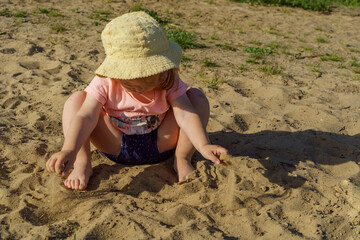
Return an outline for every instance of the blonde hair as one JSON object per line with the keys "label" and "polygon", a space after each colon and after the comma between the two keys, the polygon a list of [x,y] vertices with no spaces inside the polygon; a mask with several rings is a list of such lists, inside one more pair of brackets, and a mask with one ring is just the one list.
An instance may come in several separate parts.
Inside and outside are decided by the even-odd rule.
{"label": "blonde hair", "polygon": [[[165,90],[169,90],[170,89],[175,85],[176,89],[177,88],[179,83],[178,80],[178,70],[177,68],[174,68],[170,69],[161,73],[162,74],[168,73],[167,74],[166,78],[162,81],[161,80],[160,85],[161,89]],[[108,78],[108,77],[98,74],[95,75],[101,78]],[[124,81],[120,79],[119,79],[115,79],[117,80]],[[126,81],[132,81],[130,80],[123,80]]]}
{"label": "blonde hair", "polygon": [[178,86],[178,76],[177,78],[178,73],[178,69],[174,68],[171,69],[167,71],[167,75],[166,79],[163,80],[160,84],[160,85],[163,90],[167,90],[171,89],[174,85],[175,83],[176,85],[176,89]]}

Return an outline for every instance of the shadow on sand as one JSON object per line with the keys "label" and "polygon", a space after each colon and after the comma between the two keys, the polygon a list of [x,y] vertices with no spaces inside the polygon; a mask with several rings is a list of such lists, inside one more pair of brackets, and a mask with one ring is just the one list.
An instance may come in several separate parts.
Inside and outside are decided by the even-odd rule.
{"label": "shadow on sand", "polygon": [[[269,181],[285,188],[297,188],[301,186],[305,183],[306,179],[299,176],[293,176],[291,173],[296,169],[299,162],[306,161],[312,161],[315,167],[322,165],[338,165],[350,161],[358,163],[360,160],[360,135],[353,136],[310,130],[293,132],[279,131],[263,131],[251,134],[246,134],[234,132],[230,133],[222,131],[209,134],[212,143],[220,145],[228,149],[230,154],[236,157],[249,157],[257,160],[262,164],[265,169],[264,175]],[[172,167],[173,159],[171,158],[164,162],[153,165],[148,165],[133,176],[130,182],[120,189],[113,189],[112,191],[124,193],[136,197],[144,191],[155,193],[159,192],[165,185],[171,185],[176,183],[176,175]],[[101,181],[109,179],[111,175],[120,174],[122,168],[129,167],[124,165],[118,164],[112,165],[110,161],[109,164],[100,164],[94,168],[94,175],[90,181],[88,190],[94,190],[98,188]],[[203,158],[196,153],[195,161]],[[206,163],[205,167],[210,169],[210,165]],[[121,181],[121,175],[118,180]],[[129,166],[132,168],[137,166]]]}
{"label": "shadow on sand", "polygon": [[236,156],[250,157],[256,159],[264,166],[265,170],[264,176],[268,178],[270,182],[277,184],[285,188],[296,188],[302,186],[307,179],[300,177],[295,177],[291,175],[301,161],[311,161],[315,167],[322,165],[338,165],[350,161],[358,163],[360,160],[360,135],[352,136],[312,130],[305,131],[292,132],[280,131],[263,131],[251,134],[243,134],[235,132],[230,133],[224,132],[215,132],[210,134],[210,138],[213,143],[227,147],[231,155]]}

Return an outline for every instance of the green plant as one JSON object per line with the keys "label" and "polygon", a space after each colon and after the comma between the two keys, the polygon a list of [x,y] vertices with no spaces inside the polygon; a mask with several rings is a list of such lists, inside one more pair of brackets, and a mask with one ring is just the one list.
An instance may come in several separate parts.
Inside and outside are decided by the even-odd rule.
{"label": "green plant", "polygon": [[206,85],[207,88],[216,89],[218,89],[218,86],[217,85],[222,82],[222,80],[216,77],[215,77],[210,80],[203,80],[203,81]]}
{"label": "green plant", "polygon": [[304,52],[305,51],[312,52],[313,50],[311,47],[307,46],[300,46],[300,48],[296,49],[300,52]]}
{"label": "green plant", "polygon": [[6,8],[0,11],[0,16],[4,16],[9,17],[12,15],[10,10]]}
{"label": "green plant", "polygon": [[237,49],[229,44],[230,43],[227,43],[223,44],[217,44],[215,45],[224,49],[232,51],[236,51]]}
{"label": "green plant", "polygon": [[231,1],[246,3],[252,4],[271,5],[282,6],[297,7],[309,10],[320,11],[331,11],[331,5],[335,3],[350,6],[360,6],[360,2],[357,0],[233,0]]}
{"label": "green plant", "polygon": [[218,65],[211,60],[212,59],[206,58],[203,60],[203,64],[207,67],[217,67]]}
{"label": "green plant", "polygon": [[254,40],[248,42],[249,44],[253,44],[258,46],[262,45],[262,43],[258,41]]}
{"label": "green plant", "polygon": [[185,61],[186,62],[191,60],[191,58],[185,55],[184,56],[183,54],[182,59],[181,61]]}
{"label": "green plant", "polygon": [[244,64],[242,64],[239,68],[240,71],[247,71],[248,69],[248,67]]}
{"label": "green plant", "polygon": [[360,67],[360,65],[355,61],[353,61],[349,64],[353,67]]}
{"label": "green plant", "polygon": [[25,18],[27,15],[28,14],[24,11],[20,11],[16,13],[15,12],[14,17]]}
{"label": "green plant", "polygon": [[280,35],[278,31],[275,27],[271,26],[270,25],[269,29],[264,31],[266,33],[267,33],[275,35]]}
{"label": "green plant", "polygon": [[199,77],[202,81],[204,81],[206,77],[204,73],[199,73],[195,74],[195,77]]}
{"label": "green plant", "polygon": [[319,37],[315,39],[317,40],[316,41],[319,43],[325,43],[328,41],[326,39]]}
{"label": "green plant", "polygon": [[256,60],[262,59],[265,55],[269,55],[273,53],[274,52],[270,49],[263,48],[250,46],[246,46],[248,47],[244,47],[244,52],[249,53],[250,53],[250,59],[247,60],[248,63],[251,63],[258,64],[258,62]]}
{"label": "green plant", "polygon": [[359,53],[360,51],[360,49],[350,48],[349,51],[352,52]]}
{"label": "green plant", "polygon": [[169,40],[176,42],[184,49],[195,48],[202,48],[207,47],[203,44],[200,44],[196,42],[196,37],[193,35],[189,33],[184,30],[176,29],[171,29],[166,31],[168,36]]}
{"label": "green plant", "polygon": [[45,14],[52,17],[56,17],[63,16],[59,10],[54,8],[52,8],[48,9],[39,7],[38,9],[37,7],[37,12],[43,14]]}
{"label": "green plant", "polygon": [[217,34],[213,34],[210,38],[213,40],[219,40],[219,36]]}
{"label": "green plant", "polygon": [[335,54],[327,54],[322,56],[319,58],[323,61],[330,61],[341,62],[344,60],[339,56],[338,56]]}
{"label": "green plant", "polygon": [[360,81],[360,75],[357,75],[353,77],[353,80],[356,81]]}
{"label": "green plant", "polygon": [[96,10],[94,11],[93,11],[91,15],[90,14],[89,18],[92,19],[99,21],[107,21],[105,22],[109,21],[109,17],[111,13],[110,10]]}
{"label": "green plant", "polygon": [[272,51],[273,50],[283,48],[284,48],[280,43],[273,41],[271,42],[265,46],[269,47]]}
{"label": "green plant", "polygon": [[247,33],[243,30],[237,27],[235,28],[238,32],[238,33],[242,34],[246,34]]}
{"label": "green plant", "polygon": [[281,73],[283,69],[283,67],[276,65],[270,65],[266,64],[266,65],[259,67],[258,69],[263,72],[270,75],[276,75]]}
{"label": "green plant", "polygon": [[68,29],[63,25],[59,25],[52,28],[52,29],[58,33],[62,33],[66,31]]}
{"label": "green plant", "polygon": [[246,63],[255,64],[259,64],[259,63],[256,59],[250,58],[249,57],[246,61]]}
{"label": "green plant", "polygon": [[157,12],[152,10],[144,9],[141,4],[137,4],[133,6],[132,6],[129,11],[130,12],[143,11],[150,15],[152,17],[158,22],[163,25],[169,22],[170,18],[164,18],[160,17],[158,13]]}
{"label": "green plant", "polygon": [[319,73],[321,72],[321,70],[317,68],[315,68],[311,70],[312,72]]}

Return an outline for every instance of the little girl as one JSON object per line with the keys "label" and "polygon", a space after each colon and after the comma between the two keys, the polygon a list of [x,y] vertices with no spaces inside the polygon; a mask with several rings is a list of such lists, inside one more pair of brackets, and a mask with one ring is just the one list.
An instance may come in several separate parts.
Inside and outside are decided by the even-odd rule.
{"label": "little girl", "polygon": [[177,173],[179,181],[183,181],[194,169],[191,163],[191,158],[196,148],[206,158],[217,164],[221,163],[218,156],[222,153],[226,154],[227,150],[219,146],[210,144],[205,130],[209,117],[209,104],[204,94],[196,88],[187,90],[188,86],[180,79],[177,73],[182,55],[179,45],[168,40],[165,31],[158,22],[144,12],[135,12],[122,15],[108,23],[102,33],[102,39],[106,55],[105,60],[96,71],[96,76],[84,91],[73,93],[65,103],[63,113],[63,127],[65,140],[61,151],[53,154],[46,164],[48,170],[65,176],[73,166],[73,170],[64,182],[67,188],[79,190],[85,189],[92,173],[90,146],[90,142],[108,158],[114,162],[128,165],[157,163],[169,158],[175,153],[174,168]]}

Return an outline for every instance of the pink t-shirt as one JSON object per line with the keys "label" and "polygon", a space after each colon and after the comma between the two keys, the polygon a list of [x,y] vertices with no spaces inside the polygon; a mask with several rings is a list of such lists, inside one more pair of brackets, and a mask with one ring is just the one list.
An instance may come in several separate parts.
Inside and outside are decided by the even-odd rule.
{"label": "pink t-shirt", "polygon": [[170,103],[177,98],[186,93],[188,85],[185,83],[178,77],[178,84],[174,84],[174,87],[168,90],[154,90],[154,97],[150,102],[146,103],[142,102],[134,97],[132,94],[124,90],[118,81],[108,78],[103,78],[96,76],[84,90],[102,104],[105,111],[116,126],[123,132],[128,135],[135,134],[143,134],[151,132],[159,126],[164,118],[166,113],[170,107]]}

